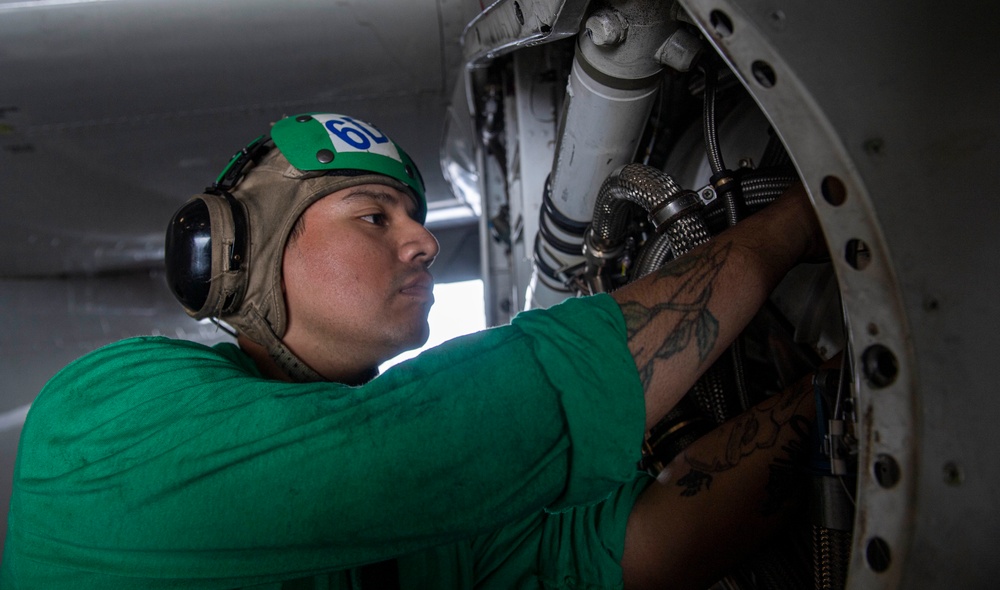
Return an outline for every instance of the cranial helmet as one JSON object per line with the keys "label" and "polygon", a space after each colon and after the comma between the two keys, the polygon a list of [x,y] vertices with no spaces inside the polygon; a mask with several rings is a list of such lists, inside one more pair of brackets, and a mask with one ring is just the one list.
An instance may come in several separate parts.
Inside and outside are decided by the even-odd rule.
{"label": "cranial helmet", "polygon": [[319,376],[288,350],[281,341],[287,328],[287,313],[281,286],[281,272],[284,250],[291,231],[302,214],[312,203],[336,191],[361,184],[384,184],[411,195],[417,205],[416,219],[423,224],[427,210],[423,180],[414,162],[401,147],[371,124],[341,114],[311,113],[284,118],[273,125],[269,134],[259,137],[235,154],[218,178],[203,194],[195,195],[176,212],[167,228],[165,254],[168,286],[190,316],[198,319],[214,318],[223,320],[265,348],[282,369],[296,380],[320,380]]}

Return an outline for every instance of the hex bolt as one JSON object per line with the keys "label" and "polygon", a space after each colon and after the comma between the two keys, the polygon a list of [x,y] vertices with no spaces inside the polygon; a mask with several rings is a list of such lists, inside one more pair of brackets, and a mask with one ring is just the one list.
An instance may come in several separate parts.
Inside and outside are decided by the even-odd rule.
{"label": "hex bolt", "polygon": [[694,61],[704,48],[700,39],[685,29],[679,28],[671,34],[655,52],[654,57],[658,62],[679,72],[689,71]]}
{"label": "hex bolt", "polygon": [[593,43],[598,46],[612,46],[621,44],[627,37],[628,23],[618,11],[610,8],[603,8],[596,11],[587,19],[585,28]]}

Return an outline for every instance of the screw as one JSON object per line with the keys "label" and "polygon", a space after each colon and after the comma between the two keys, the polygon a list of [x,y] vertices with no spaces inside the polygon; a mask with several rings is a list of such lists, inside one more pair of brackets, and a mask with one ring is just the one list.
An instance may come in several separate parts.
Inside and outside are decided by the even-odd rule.
{"label": "screw", "polygon": [[947,485],[953,486],[957,486],[961,485],[964,479],[964,476],[959,466],[953,462],[949,462],[945,464],[943,469],[944,473],[944,480]]}
{"label": "screw", "polygon": [[877,156],[883,154],[885,148],[884,141],[880,138],[870,138],[863,143],[863,148],[866,153],[871,156]]}

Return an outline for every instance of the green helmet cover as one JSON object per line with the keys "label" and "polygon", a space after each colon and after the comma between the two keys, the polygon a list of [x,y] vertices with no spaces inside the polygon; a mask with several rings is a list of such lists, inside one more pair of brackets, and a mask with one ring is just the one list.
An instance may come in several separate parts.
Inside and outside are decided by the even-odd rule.
{"label": "green helmet cover", "polygon": [[270,135],[275,145],[292,166],[304,171],[361,171],[377,173],[393,178],[410,188],[417,200],[418,210],[417,217],[422,223],[426,216],[427,208],[424,183],[416,164],[402,148],[373,125],[346,115],[327,113],[307,113],[282,119],[273,125]]}

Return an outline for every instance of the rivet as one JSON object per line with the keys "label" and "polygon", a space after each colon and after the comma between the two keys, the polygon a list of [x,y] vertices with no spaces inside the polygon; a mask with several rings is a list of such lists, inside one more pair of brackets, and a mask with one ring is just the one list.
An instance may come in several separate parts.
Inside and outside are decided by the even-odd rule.
{"label": "rivet", "polygon": [[409,165],[405,165],[404,170],[408,177],[413,178],[414,175],[412,167]]}
{"label": "rivet", "polygon": [[300,115],[296,117],[296,121],[301,123],[306,122],[312,120],[312,116],[308,115]]}
{"label": "rivet", "polygon": [[944,465],[943,471],[944,473],[944,480],[947,485],[954,486],[959,486],[963,483],[964,475],[960,467],[954,462],[949,462]]}
{"label": "rivet", "polygon": [[885,141],[881,138],[876,137],[867,139],[863,143],[863,148],[866,153],[871,156],[879,156],[883,154],[885,150]]}
{"label": "rivet", "polygon": [[335,155],[333,151],[326,149],[321,149],[316,153],[316,157],[319,162],[323,164],[327,164],[333,161],[335,157]]}

